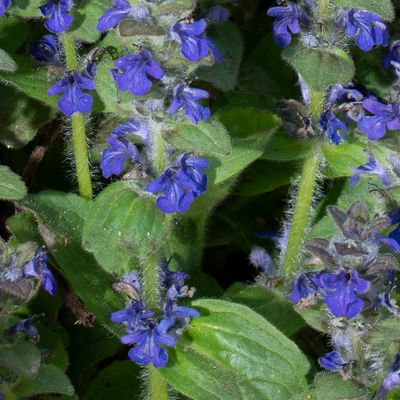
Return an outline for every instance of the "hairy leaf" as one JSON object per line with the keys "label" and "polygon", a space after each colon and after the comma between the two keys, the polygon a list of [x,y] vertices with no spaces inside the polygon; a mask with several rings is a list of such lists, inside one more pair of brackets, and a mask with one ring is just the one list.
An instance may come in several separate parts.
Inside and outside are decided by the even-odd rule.
{"label": "hairy leaf", "polygon": [[26,196],[27,192],[27,189],[25,185],[20,176],[11,171],[7,166],[0,166],[0,199],[5,200],[19,200]]}

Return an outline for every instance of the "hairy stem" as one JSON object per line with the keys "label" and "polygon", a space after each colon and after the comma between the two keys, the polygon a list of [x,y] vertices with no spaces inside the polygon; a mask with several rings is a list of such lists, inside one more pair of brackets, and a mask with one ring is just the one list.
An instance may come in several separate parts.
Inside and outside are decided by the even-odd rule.
{"label": "hairy stem", "polygon": [[324,19],[326,19],[329,15],[329,10],[330,0],[320,0],[319,3],[317,13],[318,11],[318,14],[319,18]]}
{"label": "hairy stem", "polygon": [[310,214],[318,169],[319,159],[319,152],[318,148],[316,148],[310,152],[310,156],[305,159],[302,169],[292,221],[290,228],[289,236],[286,251],[284,256],[282,268],[286,275],[292,275],[296,270],[297,262],[302,250],[302,245],[306,231],[308,219]]}
{"label": "hairy stem", "polygon": [[157,132],[154,137],[154,153],[153,157],[154,157],[153,161],[154,169],[157,174],[161,174],[163,171],[166,165],[166,143],[161,134],[161,132]]}
{"label": "hairy stem", "polygon": [[[82,113],[77,112],[72,115],[71,120],[72,136],[73,148],[79,192],[82,197],[90,199],[92,198],[92,185],[90,173],[86,138],[85,123],[85,119]],[[63,33],[63,38],[65,57],[68,70],[78,70],[78,63],[75,45],[73,38],[66,33]]]}
{"label": "hairy stem", "polygon": [[[156,311],[159,305],[159,293],[158,289],[159,283],[159,277],[160,257],[157,251],[147,259],[146,264],[143,269],[143,295],[146,308],[151,310]],[[151,364],[147,365],[148,391],[148,396],[149,400],[168,400],[168,388],[165,380],[160,371]]]}

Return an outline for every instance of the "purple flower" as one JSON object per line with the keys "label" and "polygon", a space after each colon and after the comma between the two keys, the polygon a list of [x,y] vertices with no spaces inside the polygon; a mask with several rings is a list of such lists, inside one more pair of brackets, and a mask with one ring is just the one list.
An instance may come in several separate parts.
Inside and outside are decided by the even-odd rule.
{"label": "purple flower", "polygon": [[22,319],[20,320],[16,323],[11,326],[7,331],[8,334],[13,335],[17,333],[17,332],[21,332],[27,335],[33,339],[36,340],[38,337],[38,332],[37,328],[32,325],[35,319],[38,319],[35,317],[29,317],[31,318]]}
{"label": "purple flower", "polygon": [[386,56],[382,61],[382,66],[385,68],[393,67],[394,68],[394,72],[397,78],[400,78],[400,40],[394,40],[390,45],[388,53]]}
{"label": "purple flower", "polygon": [[386,46],[388,43],[389,35],[388,30],[382,19],[377,15],[367,11],[358,10],[353,8],[344,12],[344,13],[338,22],[338,27],[342,28],[346,28],[346,34],[349,36],[357,35],[355,42],[360,49],[364,51],[369,51],[376,45],[381,45]]}
{"label": "purple flower", "polygon": [[357,128],[366,134],[369,140],[377,140],[382,138],[386,134],[386,130],[395,130],[400,129],[400,109],[398,103],[390,103],[386,105],[375,99],[369,98],[363,100],[363,108],[373,114],[376,114],[373,116],[367,116],[361,119],[357,124]]}
{"label": "purple flower", "polygon": [[345,363],[342,357],[339,352],[335,351],[332,351],[327,353],[323,356],[319,358],[319,364],[324,368],[331,371],[336,372],[341,371]]}
{"label": "purple flower", "polygon": [[143,143],[148,144],[150,139],[149,133],[149,129],[146,124],[141,121],[137,119],[130,118],[127,122],[115,128],[111,133],[117,136],[123,137],[126,135],[133,135],[138,137],[142,139]]}
{"label": "purple flower", "polygon": [[395,387],[400,386],[400,355],[396,354],[395,358],[390,368],[388,373],[383,382],[378,392],[374,398],[378,400],[379,399],[386,399],[386,394],[391,391]]}
{"label": "purple flower", "polygon": [[164,318],[168,320],[172,325],[180,321],[184,321],[189,318],[198,318],[201,314],[195,309],[190,307],[182,306],[177,305],[174,301],[166,301],[166,304],[164,310]]}
{"label": "purple flower", "polygon": [[128,157],[133,162],[137,162],[141,159],[138,151],[135,145],[129,141],[121,137],[115,135],[111,135],[107,141],[110,147],[103,150],[100,166],[104,178],[108,178],[112,175],[119,175],[123,171],[125,161]]}
{"label": "purple flower", "polygon": [[11,0],[0,0],[0,17],[4,15],[7,8],[9,8],[11,5]]}
{"label": "purple flower", "polygon": [[319,122],[319,126],[322,131],[326,132],[331,142],[337,145],[342,141],[341,137],[339,133],[340,131],[347,132],[347,128],[345,123],[339,119],[330,111],[325,111],[320,115]]}
{"label": "purple flower", "polygon": [[172,102],[168,109],[168,113],[172,114],[176,114],[180,108],[184,108],[184,115],[187,119],[196,124],[201,120],[208,118],[211,114],[209,107],[204,107],[197,101],[201,99],[205,99],[209,97],[209,93],[207,91],[195,88],[191,88],[182,84],[180,84],[174,88]]}
{"label": "purple flower", "polygon": [[349,119],[353,121],[359,121],[364,115],[364,111],[362,108],[362,101],[364,96],[361,92],[354,88],[352,84],[346,87],[339,84],[335,84],[330,87],[327,97],[326,103],[326,107],[330,109],[335,106],[336,103],[344,104],[345,107],[342,106],[339,110],[343,108],[347,110],[346,114]]}
{"label": "purple flower", "polygon": [[44,16],[48,17],[44,25],[50,32],[57,33],[66,31],[70,26],[72,24],[73,18],[68,12],[72,7],[72,0],[48,0],[46,4],[38,8]]}
{"label": "purple flower", "polygon": [[205,36],[205,30],[207,25],[206,20],[202,19],[191,23],[183,21],[179,21],[174,24],[171,29],[171,35],[172,39],[180,43],[181,43],[181,53],[188,61],[197,62],[202,58],[207,56],[210,51],[215,61],[220,62],[222,58],[213,42]]}
{"label": "purple flower", "polygon": [[165,366],[168,360],[168,354],[165,348],[160,346],[164,346],[173,347],[176,342],[176,338],[166,333],[173,323],[167,319],[162,319],[159,323],[155,323],[152,319],[144,323],[136,329],[131,331],[126,335],[121,337],[121,342],[124,344],[135,344],[136,346],[129,350],[128,355],[133,362],[145,365],[149,364],[151,362],[155,368],[160,368]]}
{"label": "purple flower", "polygon": [[109,317],[112,322],[119,323],[124,323],[128,329],[134,330],[134,329],[145,321],[153,317],[154,313],[152,311],[146,310],[142,301],[133,300],[126,309],[119,310],[111,313]]}
{"label": "purple flower", "polygon": [[364,294],[369,290],[370,284],[367,280],[360,278],[359,274],[354,270],[346,270],[342,268],[335,274],[331,273],[326,273],[319,278],[319,285],[324,293],[324,301],[335,317],[343,317],[352,318],[358,315],[363,310],[364,302],[356,295]]}
{"label": "purple flower", "polygon": [[250,259],[250,263],[256,268],[261,269],[267,276],[271,276],[272,274],[272,259],[264,248],[258,246],[254,246],[251,250],[249,258]]}
{"label": "purple flower", "polygon": [[55,36],[51,34],[47,34],[40,39],[33,42],[30,50],[30,54],[34,60],[40,63],[50,65],[60,65],[60,57],[59,50]]}
{"label": "purple flower", "polygon": [[126,0],[113,0],[113,5],[98,21],[97,29],[100,31],[105,31],[116,26],[120,21],[127,17],[130,17],[136,20],[142,21],[150,19],[150,14],[148,8],[142,5],[132,5]]}
{"label": "purple flower", "polygon": [[320,274],[325,271],[313,271],[309,272],[303,273],[296,276],[292,292],[288,297],[295,303],[299,302],[302,299],[308,298],[317,294],[319,290],[319,280]]}
{"label": "purple flower", "polygon": [[90,90],[95,89],[95,83],[90,79],[82,76],[74,71],[72,72],[66,73],[62,79],[48,89],[48,95],[53,96],[57,94],[63,93],[58,102],[58,105],[61,111],[66,115],[70,116],[76,112],[90,113],[93,99],[91,95],[82,92],[81,89]]}
{"label": "purple flower", "polygon": [[230,16],[230,11],[224,7],[222,6],[216,5],[214,6],[213,6],[207,11],[206,16],[207,21],[211,23],[220,23],[224,22],[228,20]]}
{"label": "purple flower", "polygon": [[357,168],[352,167],[354,174],[351,178],[349,184],[350,186],[354,186],[358,183],[360,178],[360,174],[372,174],[378,176],[379,178],[385,186],[390,186],[391,183],[389,178],[387,169],[382,164],[377,161],[372,153],[368,149],[367,152],[369,161],[362,165]]}
{"label": "purple flower", "polygon": [[157,200],[157,205],[162,212],[167,213],[179,212],[183,213],[187,211],[194,199],[206,191],[207,181],[207,177],[202,170],[209,167],[206,160],[202,158],[191,157],[189,153],[179,156],[173,165],[169,167],[156,179],[148,184],[146,190],[152,193],[162,193]]}
{"label": "purple flower", "polygon": [[90,79],[94,79],[96,75],[97,71],[97,63],[93,61],[94,62],[89,62],[84,65],[83,71],[83,75],[88,78]]}
{"label": "purple flower", "polygon": [[160,66],[152,57],[151,53],[144,49],[137,52],[133,55],[127,55],[121,57],[115,61],[115,66],[123,72],[115,71],[114,76],[119,90],[125,90],[129,91],[136,96],[142,96],[149,92],[152,86],[152,82],[148,76],[158,80],[164,78],[164,72]]}
{"label": "purple flower", "polygon": [[57,284],[55,279],[53,275],[47,266],[47,262],[48,258],[47,253],[40,249],[35,255],[29,262],[25,264],[24,269],[24,275],[25,277],[29,276],[37,278],[40,280],[45,291],[52,295],[55,295],[57,291]]}
{"label": "purple flower", "polygon": [[302,8],[295,4],[290,2],[288,2],[286,6],[273,7],[267,10],[267,16],[275,17],[276,19],[273,24],[273,34],[275,41],[280,48],[283,48],[287,46],[291,43],[291,34],[296,34],[300,32],[300,23],[306,23],[310,20],[308,16],[302,9]]}

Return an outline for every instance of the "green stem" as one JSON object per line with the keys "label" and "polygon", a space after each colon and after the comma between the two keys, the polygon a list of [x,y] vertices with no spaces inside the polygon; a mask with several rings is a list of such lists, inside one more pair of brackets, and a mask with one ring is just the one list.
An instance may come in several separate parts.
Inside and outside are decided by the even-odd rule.
{"label": "green stem", "polygon": [[324,92],[312,91],[310,106],[310,110],[312,115],[313,121],[316,125],[318,124],[318,120],[322,110],[324,97]]}
{"label": "green stem", "polygon": [[[158,290],[159,282],[159,273],[160,257],[157,251],[146,260],[146,263],[143,269],[143,295],[146,308],[151,310],[156,311],[159,305],[159,294]],[[169,400],[167,383],[160,371],[151,364],[147,365],[148,389],[148,395],[150,400]]]}
{"label": "green stem", "polygon": [[330,0],[320,0],[319,2],[318,9],[317,11],[320,18],[322,19],[326,19],[329,15],[329,10]]}
{"label": "green stem", "polygon": [[311,152],[309,157],[305,159],[302,169],[292,221],[290,228],[288,241],[282,267],[286,275],[292,275],[296,270],[297,264],[306,230],[309,216],[311,209],[313,195],[316,183],[316,178],[318,170],[319,158],[319,149],[315,148]]}
{"label": "green stem", "polygon": [[166,143],[160,132],[157,132],[154,138],[154,166],[155,172],[160,175],[163,171],[166,165],[165,166],[166,156]]}
{"label": "green stem", "polygon": [[[78,185],[80,195],[85,198],[92,199],[92,185],[90,173],[86,138],[85,123],[85,119],[83,113],[77,112],[71,116],[72,139]],[[66,33],[63,33],[64,50],[67,67],[70,70],[78,70],[78,62],[74,39]]]}

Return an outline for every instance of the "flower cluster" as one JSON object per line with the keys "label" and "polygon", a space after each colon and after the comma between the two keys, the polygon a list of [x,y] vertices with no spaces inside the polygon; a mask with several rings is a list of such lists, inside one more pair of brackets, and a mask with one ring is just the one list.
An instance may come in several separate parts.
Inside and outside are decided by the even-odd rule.
{"label": "flower cluster", "polygon": [[201,314],[196,310],[190,307],[182,306],[178,305],[178,301],[186,297],[190,297],[193,290],[189,288],[185,285],[185,281],[189,276],[182,272],[172,272],[167,269],[165,269],[162,281],[163,297],[163,307],[159,312],[147,310],[140,294],[141,288],[139,274],[135,271],[123,277],[121,283],[126,286],[133,295],[127,308],[111,313],[110,318],[113,322],[123,324],[127,335],[121,336],[121,343],[129,345],[135,345],[128,352],[129,358],[134,362],[143,365],[151,363],[157,368],[164,367],[168,360],[168,355],[167,350],[162,346],[172,347],[176,344],[177,329],[184,327],[189,319],[198,317]]}

